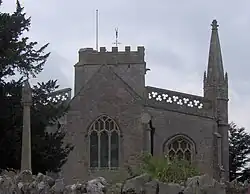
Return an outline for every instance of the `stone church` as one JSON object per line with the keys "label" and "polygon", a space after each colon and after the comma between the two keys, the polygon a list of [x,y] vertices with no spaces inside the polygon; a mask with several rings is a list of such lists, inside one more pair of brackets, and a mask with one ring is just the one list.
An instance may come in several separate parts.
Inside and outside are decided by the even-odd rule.
{"label": "stone church", "polygon": [[109,180],[120,178],[127,173],[127,166],[134,166],[137,162],[136,156],[143,151],[147,151],[156,156],[168,155],[188,160],[198,167],[202,173],[207,173],[217,179],[223,178],[228,180],[229,168],[228,117],[228,75],[224,72],[219,38],[217,21],[213,19],[207,70],[204,74],[203,82],[204,96],[198,96],[145,85],[145,75],[148,69],[144,58],[145,54],[145,47],[138,47],[136,51],[131,51],[129,46],[125,46],[125,51],[118,51],[118,47],[113,47],[111,52],[106,51],[106,47],[100,47],[99,51],[89,48],[79,49],[79,59],[75,66],[75,83],[74,96],[70,103],[70,109],[66,117],[67,141],[75,145],[74,150],[70,153],[67,163],[63,166],[62,173],[68,183],[75,181],[99,176],[103,176]]}

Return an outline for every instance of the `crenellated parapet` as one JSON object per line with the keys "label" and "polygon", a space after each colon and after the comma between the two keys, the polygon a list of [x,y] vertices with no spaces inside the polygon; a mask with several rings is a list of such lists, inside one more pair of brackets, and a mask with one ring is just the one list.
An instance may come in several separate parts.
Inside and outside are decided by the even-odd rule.
{"label": "crenellated parapet", "polygon": [[212,117],[212,105],[210,101],[201,96],[199,96],[168,90],[152,87],[147,86],[146,89],[147,95],[146,102],[147,106],[149,106],[161,109],[165,109],[173,111],[175,111],[202,116]]}
{"label": "crenellated parapet", "polygon": [[112,65],[113,64],[138,64],[145,63],[144,58],[145,52],[145,48],[142,46],[138,46],[136,51],[131,51],[131,47],[129,46],[125,46],[125,50],[121,51],[118,50],[118,47],[112,47],[112,51],[107,51],[106,47],[100,47],[100,51],[97,51],[92,48],[83,48],[79,50],[79,60],[77,64],[74,66],[89,65],[93,65],[108,64]]}
{"label": "crenellated parapet", "polygon": [[71,99],[71,88],[66,88],[64,89],[58,90],[49,94],[48,99],[50,101],[54,103],[60,102],[64,102],[69,103],[69,102]]}

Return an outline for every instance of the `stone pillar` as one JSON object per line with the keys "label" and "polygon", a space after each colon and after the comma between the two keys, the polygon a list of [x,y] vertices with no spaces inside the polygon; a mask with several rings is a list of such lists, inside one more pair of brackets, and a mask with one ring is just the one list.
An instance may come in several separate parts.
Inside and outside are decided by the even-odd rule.
{"label": "stone pillar", "polygon": [[22,141],[22,146],[21,165],[21,171],[27,170],[32,171],[31,164],[31,129],[30,112],[30,108],[32,105],[32,90],[28,81],[27,79],[24,83],[22,90],[22,94],[23,114],[23,122]]}

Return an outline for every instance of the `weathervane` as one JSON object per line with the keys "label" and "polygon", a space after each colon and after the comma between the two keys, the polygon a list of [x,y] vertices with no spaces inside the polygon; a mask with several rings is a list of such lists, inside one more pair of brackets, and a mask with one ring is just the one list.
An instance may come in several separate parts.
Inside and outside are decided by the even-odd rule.
{"label": "weathervane", "polygon": [[118,28],[115,28],[115,43],[114,41],[113,45],[114,43],[117,48],[119,44],[121,44],[118,40]]}

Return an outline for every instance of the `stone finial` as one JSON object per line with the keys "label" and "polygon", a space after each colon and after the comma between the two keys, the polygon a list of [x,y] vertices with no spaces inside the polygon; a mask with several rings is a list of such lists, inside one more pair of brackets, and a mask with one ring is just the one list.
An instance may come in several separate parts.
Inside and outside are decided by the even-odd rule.
{"label": "stone finial", "polygon": [[32,103],[32,90],[31,88],[28,80],[24,81],[24,83],[22,89],[22,103]]}
{"label": "stone finial", "polygon": [[213,20],[211,26],[212,26],[212,30],[217,30],[219,25],[218,26],[217,20]]}

